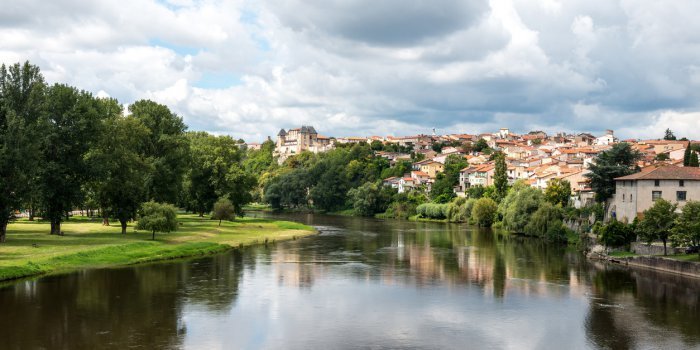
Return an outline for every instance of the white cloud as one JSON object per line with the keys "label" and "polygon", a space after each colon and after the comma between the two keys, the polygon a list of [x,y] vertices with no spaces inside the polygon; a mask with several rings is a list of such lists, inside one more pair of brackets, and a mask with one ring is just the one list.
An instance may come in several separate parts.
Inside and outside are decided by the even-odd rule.
{"label": "white cloud", "polygon": [[442,132],[479,132],[505,126],[517,131],[536,129],[598,132],[615,127],[631,137],[658,134],[652,127],[680,127],[691,131],[700,108],[700,46],[695,37],[700,25],[692,16],[700,11],[700,3],[684,0],[663,2],[616,0],[527,0],[417,1],[408,6],[402,1],[387,1],[370,7],[367,1],[223,0],[116,0],[86,3],[75,0],[45,2],[10,0],[0,14],[0,61],[7,63],[28,60],[40,66],[49,82],[63,82],[129,103],[141,98],[151,98],[167,105],[183,116],[192,129],[215,131],[258,141],[282,128],[313,123],[320,132],[331,135],[403,134],[432,131],[433,126]]}

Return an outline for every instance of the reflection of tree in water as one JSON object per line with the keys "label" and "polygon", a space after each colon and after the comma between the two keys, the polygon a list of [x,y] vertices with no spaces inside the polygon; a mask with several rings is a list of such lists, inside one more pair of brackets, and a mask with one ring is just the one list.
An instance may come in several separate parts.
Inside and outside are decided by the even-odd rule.
{"label": "reflection of tree in water", "polygon": [[2,310],[0,321],[0,348],[100,349],[111,348],[121,349],[137,345],[143,348],[163,349],[179,347],[183,332],[179,320],[182,304],[177,294],[178,282],[182,280],[182,272],[177,264],[144,266],[137,269],[91,270],[68,275],[47,277],[38,281],[25,282],[0,290],[0,303]]}
{"label": "reflection of tree in water", "polygon": [[204,305],[211,311],[227,313],[234,304],[237,297],[239,284],[243,274],[243,253],[238,250],[234,250],[229,254],[222,254],[210,258],[206,258],[187,264],[188,269],[187,278],[184,283],[185,289],[185,295],[190,302]]}
{"label": "reflection of tree in water", "polygon": [[597,272],[592,279],[592,288],[593,296],[590,300],[590,306],[585,322],[585,327],[589,341],[601,348],[608,349],[629,349],[634,346],[632,334],[629,333],[629,329],[624,323],[630,321],[622,319],[616,314],[617,306],[611,302],[613,296],[625,294],[629,297],[635,293],[635,287],[634,280],[627,271],[615,268]]}

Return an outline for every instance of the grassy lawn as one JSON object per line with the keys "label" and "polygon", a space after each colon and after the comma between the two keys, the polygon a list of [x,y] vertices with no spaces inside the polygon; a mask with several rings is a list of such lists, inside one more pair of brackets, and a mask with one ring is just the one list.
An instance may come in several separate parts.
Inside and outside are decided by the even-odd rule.
{"label": "grassy lawn", "polygon": [[135,231],[131,223],[126,235],[122,235],[118,222],[113,222],[111,226],[102,226],[100,221],[90,221],[83,218],[74,218],[62,224],[63,236],[49,236],[50,227],[48,222],[42,222],[21,220],[8,225],[7,242],[0,244],[0,280],[4,280],[79,268],[124,265],[222,252],[232,247],[284,240],[314,234],[314,229],[308,226],[292,222],[240,217],[233,222],[222,221],[220,228],[217,221],[190,215],[179,215],[180,228],[175,233],[156,233],[156,241],[151,240],[151,232]]}
{"label": "grassy lawn", "polygon": [[639,256],[636,254],[631,252],[625,251],[615,251],[617,252],[612,252],[608,254],[609,256],[614,257],[621,258],[632,257]]}

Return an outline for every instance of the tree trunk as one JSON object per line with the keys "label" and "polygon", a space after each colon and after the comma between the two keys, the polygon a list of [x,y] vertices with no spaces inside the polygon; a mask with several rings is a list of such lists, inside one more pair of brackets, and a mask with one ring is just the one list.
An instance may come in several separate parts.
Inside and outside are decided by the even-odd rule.
{"label": "tree trunk", "polygon": [[29,212],[29,221],[34,221],[34,218],[35,214],[33,205],[30,205]]}
{"label": "tree trunk", "polygon": [[152,230],[152,240],[155,240],[155,230]]}
{"label": "tree trunk", "polygon": [[6,235],[7,227],[8,223],[6,222],[2,222],[4,223],[0,223],[0,243],[4,243],[6,240]]}
{"label": "tree trunk", "polygon": [[54,235],[62,235],[61,230],[61,220],[59,219],[51,219],[51,234]]}
{"label": "tree trunk", "polygon": [[203,217],[204,216],[204,212],[200,212],[199,215],[199,217]]}
{"label": "tree trunk", "polygon": [[110,226],[109,218],[106,215],[104,218],[103,216],[102,225],[105,226]]}
{"label": "tree trunk", "polygon": [[122,230],[122,234],[126,234],[127,228],[127,220],[125,219],[120,219],[121,226]]}
{"label": "tree trunk", "polygon": [[666,239],[663,239],[662,242],[663,242],[664,250],[664,256],[668,255],[667,254],[667,244]]}
{"label": "tree trunk", "polygon": [[222,221],[220,218],[218,226],[221,226],[221,221]]}

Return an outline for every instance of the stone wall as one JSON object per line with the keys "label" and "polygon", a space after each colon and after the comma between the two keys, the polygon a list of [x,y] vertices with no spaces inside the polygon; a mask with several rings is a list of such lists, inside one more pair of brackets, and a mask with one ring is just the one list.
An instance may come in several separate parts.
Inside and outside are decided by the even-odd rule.
{"label": "stone wall", "polygon": [[[664,255],[664,250],[663,245],[648,245],[644,243],[640,242],[632,242],[630,247],[630,251],[636,254],[641,255]],[[672,255],[670,254],[675,254],[682,253],[684,249],[670,247],[670,243],[667,247],[667,254]]]}
{"label": "stone wall", "polygon": [[623,260],[630,266],[649,268],[662,271],[674,273],[686,276],[700,277],[700,263],[681,261],[666,258],[656,257],[630,257]]}

